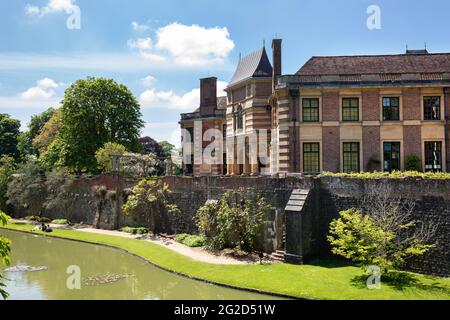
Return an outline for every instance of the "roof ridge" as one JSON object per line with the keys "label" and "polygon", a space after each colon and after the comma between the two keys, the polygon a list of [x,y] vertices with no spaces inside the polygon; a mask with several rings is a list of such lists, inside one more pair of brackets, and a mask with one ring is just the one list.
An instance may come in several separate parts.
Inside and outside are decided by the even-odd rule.
{"label": "roof ridge", "polygon": [[375,55],[366,54],[346,55],[333,55],[315,56],[311,56],[310,60],[314,58],[343,58],[347,57],[351,58],[358,57],[379,57],[406,56],[420,56],[441,55],[450,55],[450,52],[442,52],[438,53],[429,53],[409,54],[405,53],[399,54],[382,54],[378,55],[374,54]]}

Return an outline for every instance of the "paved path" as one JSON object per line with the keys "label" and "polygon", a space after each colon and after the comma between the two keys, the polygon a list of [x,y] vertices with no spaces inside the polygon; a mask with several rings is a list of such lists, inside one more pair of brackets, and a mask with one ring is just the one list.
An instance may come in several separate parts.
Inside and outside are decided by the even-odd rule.
{"label": "paved path", "polygon": [[[205,249],[199,248],[192,248],[179,243],[175,241],[170,239],[157,236],[156,237],[152,236],[152,237],[147,236],[147,237],[142,239],[143,241],[147,241],[164,247],[191,258],[198,261],[215,264],[248,264],[254,262],[249,262],[221,255],[216,255],[206,251]],[[84,232],[117,236],[128,238],[140,239],[143,235],[132,235],[132,234],[119,231],[111,230],[106,230],[90,228],[77,228],[73,230]]]}

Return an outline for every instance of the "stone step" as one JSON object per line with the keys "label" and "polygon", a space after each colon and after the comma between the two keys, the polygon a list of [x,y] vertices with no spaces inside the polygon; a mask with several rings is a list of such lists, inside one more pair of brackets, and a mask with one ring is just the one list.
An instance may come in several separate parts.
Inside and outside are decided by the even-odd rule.
{"label": "stone step", "polygon": [[307,195],[294,194],[292,195],[291,195],[290,199],[293,200],[306,200],[307,196]]}
{"label": "stone step", "polygon": [[295,189],[292,191],[292,195],[307,195],[309,194],[309,190],[299,189]]}
{"label": "stone step", "polygon": [[289,200],[288,205],[289,206],[303,206],[305,202],[306,201],[300,200],[291,200],[293,199]]}
{"label": "stone step", "polygon": [[300,212],[302,210],[303,206],[288,206],[290,205],[286,206],[285,211],[289,211]]}

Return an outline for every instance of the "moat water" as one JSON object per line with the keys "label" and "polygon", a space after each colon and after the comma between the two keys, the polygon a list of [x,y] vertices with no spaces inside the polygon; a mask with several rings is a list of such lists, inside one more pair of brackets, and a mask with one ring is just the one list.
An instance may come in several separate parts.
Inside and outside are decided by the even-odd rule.
{"label": "moat water", "polygon": [[[185,278],[162,270],[137,257],[112,248],[41,236],[0,229],[0,234],[5,236],[12,240],[11,269],[7,272],[3,266],[0,271],[5,278],[6,290],[10,295],[8,299],[33,300],[128,300],[161,299],[182,300],[186,299],[193,300],[202,299],[225,300],[235,299],[237,300],[274,299],[269,296],[221,287]],[[67,273],[69,266],[79,267],[81,282],[73,277],[76,273]],[[33,272],[31,267],[46,267]],[[76,289],[78,282],[81,288]]]}

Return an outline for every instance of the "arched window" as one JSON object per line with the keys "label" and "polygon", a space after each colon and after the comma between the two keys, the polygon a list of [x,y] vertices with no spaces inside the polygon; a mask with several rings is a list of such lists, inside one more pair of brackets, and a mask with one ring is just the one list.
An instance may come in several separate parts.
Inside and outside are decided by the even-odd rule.
{"label": "arched window", "polygon": [[237,111],[236,120],[236,129],[239,130],[243,130],[243,110],[242,106],[239,106]]}

